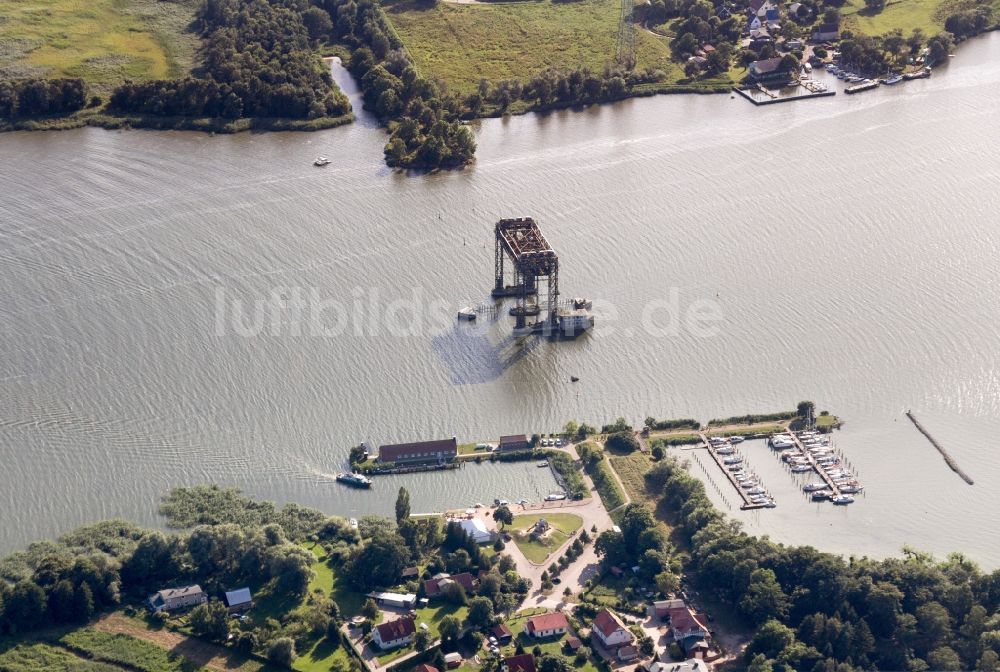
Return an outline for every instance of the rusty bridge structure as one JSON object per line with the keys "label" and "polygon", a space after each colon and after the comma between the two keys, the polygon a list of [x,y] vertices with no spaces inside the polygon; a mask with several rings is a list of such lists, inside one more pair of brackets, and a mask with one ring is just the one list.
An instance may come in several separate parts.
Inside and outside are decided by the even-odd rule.
{"label": "rusty bridge structure", "polygon": [[[559,302],[559,258],[546,240],[533,218],[501,219],[495,226],[495,283],[492,293],[493,297],[516,297],[516,305],[510,312],[515,318],[515,331],[550,329],[556,325]],[[513,270],[513,284],[506,284],[505,272],[508,262]],[[544,317],[529,324],[528,317],[541,316],[544,311]],[[543,291],[545,296],[538,297]]]}

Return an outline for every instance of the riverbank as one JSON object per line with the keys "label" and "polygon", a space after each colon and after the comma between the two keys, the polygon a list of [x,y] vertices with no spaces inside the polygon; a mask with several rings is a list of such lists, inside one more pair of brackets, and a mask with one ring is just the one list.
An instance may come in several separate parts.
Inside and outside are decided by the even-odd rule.
{"label": "riverbank", "polygon": [[137,129],[162,131],[167,130],[195,131],[209,133],[230,134],[251,131],[291,131],[310,132],[331,129],[351,123],[356,119],[353,112],[339,116],[304,120],[284,118],[242,118],[233,120],[217,118],[196,118],[179,116],[135,115],[118,115],[101,112],[83,111],[72,115],[56,117],[20,119],[0,121],[0,132],[25,131],[56,131],[69,130],[91,126],[111,130],[124,130]]}

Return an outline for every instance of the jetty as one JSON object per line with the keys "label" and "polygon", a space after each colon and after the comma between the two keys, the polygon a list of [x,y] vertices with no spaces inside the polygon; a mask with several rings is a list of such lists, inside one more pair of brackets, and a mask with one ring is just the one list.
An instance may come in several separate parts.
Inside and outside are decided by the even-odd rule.
{"label": "jetty", "polygon": [[748,493],[743,490],[740,486],[732,472],[728,469],[722,458],[718,453],[705,433],[699,433],[699,436],[713,459],[725,475],[744,503],[739,507],[743,510],[752,510],[756,509],[767,508],[767,504],[756,503],[752,502]]}
{"label": "jetty", "polygon": [[788,432],[800,454],[806,458],[813,469],[823,480],[834,497],[840,497],[842,494],[834,479],[828,474],[826,470],[821,468],[815,456],[805,446],[795,432]]}
{"label": "jetty", "polygon": [[937,442],[934,438],[921,424],[915,417],[909,409],[905,413],[914,425],[928,440],[938,451],[942,456],[947,465],[965,481],[970,485],[974,485],[973,479],[963,471],[954,459],[950,455],[946,449]]}
{"label": "jetty", "polygon": [[845,88],[845,94],[854,94],[873,89],[878,88],[880,84],[878,80],[868,80],[868,81]]}

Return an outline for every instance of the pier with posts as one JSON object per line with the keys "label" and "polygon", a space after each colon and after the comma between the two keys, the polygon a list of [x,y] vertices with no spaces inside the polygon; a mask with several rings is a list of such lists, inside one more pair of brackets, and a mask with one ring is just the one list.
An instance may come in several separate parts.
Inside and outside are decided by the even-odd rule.
{"label": "pier with posts", "polygon": [[842,493],[832,477],[827,472],[825,469],[821,468],[816,457],[804,445],[798,436],[793,432],[788,432],[800,454],[806,457],[811,467],[823,480],[834,497],[839,497]]}
{"label": "pier with posts", "polygon": [[767,508],[766,504],[761,504],[752,502],[748,493],[743,490],[735,477],[724,462],[722,456],[717,453],[716,448],[710,441],[705,433],[698,433],[710,455],[725,475],[744,503],[739,507],[743,510],[752,510],[756,509]]}

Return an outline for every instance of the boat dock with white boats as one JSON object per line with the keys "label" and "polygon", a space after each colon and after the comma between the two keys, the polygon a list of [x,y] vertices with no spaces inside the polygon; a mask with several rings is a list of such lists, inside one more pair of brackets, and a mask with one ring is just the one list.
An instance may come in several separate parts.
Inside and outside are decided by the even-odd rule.
{"label": "boat dock with white boats", "polygon": [[703,432],[699,435],[709,453],[738,493],[743,502],[740,508],[744,510],[749,510],[765,508],[774,508],[776,504],[757,476],[747,470],[742,456],[733,448],[733,444],[741,442],[742,437],[732,439],[721,437],[708,437]]}
{"label": "boat dock with white boats", "polygon": [[820,476],[823,481],[806,484],[802,489],[815,501],[829,500],[837,505],[846,505],[855,502],[853,495],[863,492],[863,487],[841,457],[834,453],[829,437],[814,431],[796,432],[788,431],[771,436],[769,443],[772,449],[783,453],[781,458],[793,473],[803,473],[814,472]]}

